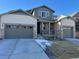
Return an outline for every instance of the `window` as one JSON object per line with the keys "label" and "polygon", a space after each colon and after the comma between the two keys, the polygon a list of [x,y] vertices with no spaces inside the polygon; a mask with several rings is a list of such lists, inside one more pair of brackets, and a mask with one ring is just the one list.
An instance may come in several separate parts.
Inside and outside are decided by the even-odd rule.
{"label": "window", "polygon": [[76,31],[79,31],[79,26],[77,24],[76,27]]}
{"label": "window", "polygon": [[8,28],[16,28],[16,25],[7,25]]}
{"label": "window", "polygon": [[16,25],[11,25],[11,28],[16,28]]}
{"label": "window", "polygon": [[26,26],[20,26],[25,29],[26,29]]}
{"label": "window", "polygon": [[10,25],[6,25],[6,27],[10,28],[12,26]]}
{"label": "window", "polygon": [[16,28],[20,28],[20,25],[17,25]]}
{"label": "window", "polygon": [[49,17],[48,16],[48,11],[39,11],[39,13],[38,13],[40,17],[45,18]]}

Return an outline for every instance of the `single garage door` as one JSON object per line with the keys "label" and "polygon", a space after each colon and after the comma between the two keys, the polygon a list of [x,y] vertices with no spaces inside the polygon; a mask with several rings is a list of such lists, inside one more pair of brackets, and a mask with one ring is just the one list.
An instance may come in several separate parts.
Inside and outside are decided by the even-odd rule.
{"label": "single garage door", "polygon": [[73,27],[65,27],[63,30],[63,34],[64,38],[73,38]]}
{"label": "single garage door", "polygon": [[6,25],[5,28],[5,38],[15,39],[20,38],[33,38],[33,27],[31,26],[19,25]]}

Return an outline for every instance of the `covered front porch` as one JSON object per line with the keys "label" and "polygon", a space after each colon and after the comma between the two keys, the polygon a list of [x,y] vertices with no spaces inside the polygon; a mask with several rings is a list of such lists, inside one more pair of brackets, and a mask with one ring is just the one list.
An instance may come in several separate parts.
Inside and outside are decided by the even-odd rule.
{"label": "covered front porch", "polygon": [[38,34],[42,35],[43,36],[54,36],[55,34],[55,28],[54,23],[50,22],[38,22],[37,25],[37,30]]}

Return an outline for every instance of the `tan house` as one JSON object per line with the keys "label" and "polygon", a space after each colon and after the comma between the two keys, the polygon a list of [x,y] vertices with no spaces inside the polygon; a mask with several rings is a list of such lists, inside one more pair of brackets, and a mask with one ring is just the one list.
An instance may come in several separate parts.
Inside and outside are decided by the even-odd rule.
{"label": "tan house", "polygon": [[[61,33],[60,39],[61,38],[63,37],[64,38],[68,37],[66,38],[73,38],[75,37],[74,30],[75,32],[74,27],[75,29],[74,25],[75,25],[74,21],[69,18],[68,20],[68,18],[66,19],[65,18],[61,21],[58,20],[62,20],[57,17],[59,16],[54,15],[55,11],[51,9],[46,6],[39,6],[41,7],[32,8],[34,9],[23,11],[25,10],[13,10],[11,11],[0,15],[0,38],[13,38],[11,39],[20,38],[37,38],[38,36],[39,35],[44,37],[45,38],[51,37],[55,37],[59,36],[60,34],[58,35],[57,34],[58,32],[62,32],[60,31],[63,30],[58,28],[66,26],[67,30],[68,31],[64,30],[67,31],[62,35]],[[65,22],[66,20],[67,22],[69,24],[64,24]],[[63,26],[59,24],[59,21],[62,25],[63,23]],[[72,27],[70,24],[71,22],[73,25]]]}

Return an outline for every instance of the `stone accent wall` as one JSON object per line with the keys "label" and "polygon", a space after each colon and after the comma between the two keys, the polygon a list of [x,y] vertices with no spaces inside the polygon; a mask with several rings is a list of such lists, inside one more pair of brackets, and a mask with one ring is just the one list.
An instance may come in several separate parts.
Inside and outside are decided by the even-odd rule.
{"label": "stone accent wall", "polygon": [[4,38],[4,29],[0,29],[0,38]]}
{"label": "stone accent wall", "polygon": [[79,31],[77,32],[76,33],[76,37],[79,38]]}

